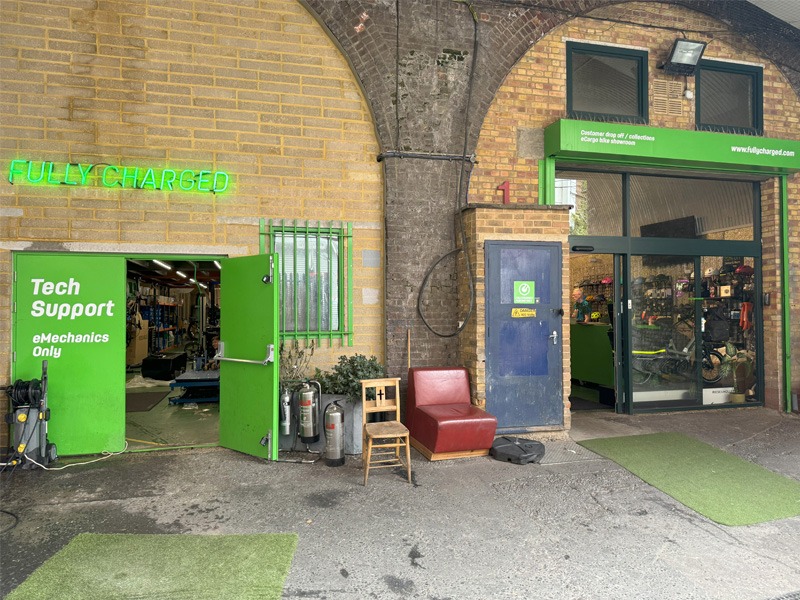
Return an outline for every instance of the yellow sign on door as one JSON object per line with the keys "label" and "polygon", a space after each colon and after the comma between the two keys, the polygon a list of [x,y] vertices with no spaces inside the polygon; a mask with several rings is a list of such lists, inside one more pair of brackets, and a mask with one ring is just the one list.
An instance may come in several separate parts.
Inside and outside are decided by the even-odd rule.
{"label": "yellow sign on door", "polygon": [[512,318],[525,318],[536,317],[536,309],[524,308],[512,308],[511,314]]}

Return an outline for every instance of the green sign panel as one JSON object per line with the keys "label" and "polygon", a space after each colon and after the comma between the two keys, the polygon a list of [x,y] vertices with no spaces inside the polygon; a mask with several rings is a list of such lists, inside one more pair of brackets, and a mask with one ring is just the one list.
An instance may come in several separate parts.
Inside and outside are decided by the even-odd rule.
{"label": "green sign panel", "polygon": [[514,304],[535,304],[535,281],[514,281],[514,291],[513,298]]}
{"label": "green sign panel", "polygon": [[800,171],[800,141],[708,132],[658,128],[636,125],[568,120],[560,120],[545,129],[545,152],[548,157],[659,166],[676,166],[706,170],[759,172],[777,175]]}
{"label": "green sign panel", "polygon": [[121,451],[125,441],[125,259],[117,257],[18,253],[14,255],[13,379],[28,380],[41,377],[43,360],[48,360],[48,403],[51,411],[47,434],[61,455],[93,454],[105,451]]}
{"label": "green sign panel", "polygon": [[201,170],[197,171],[188,169],[177,170],[165,168],[121,166],[99,164],[59,163],[44,161],[12,160],[9,165],[8,180],[10,184],[37,185],[49,185],[88,186],[108,188],[154,190],[172,192],[201,192],[222,193],[229,188],[230,176],[222,171]]}

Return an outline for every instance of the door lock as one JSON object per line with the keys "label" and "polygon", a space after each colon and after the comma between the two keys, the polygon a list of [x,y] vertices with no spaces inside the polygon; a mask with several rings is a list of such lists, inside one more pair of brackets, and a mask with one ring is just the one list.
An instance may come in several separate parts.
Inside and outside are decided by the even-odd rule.
{"label": "door lock", "polygon": [[557,345],[558,339],[558,335],[557,331],[554,330],[551,335],[548,336],[548,339],[552,339],[554,345]]}

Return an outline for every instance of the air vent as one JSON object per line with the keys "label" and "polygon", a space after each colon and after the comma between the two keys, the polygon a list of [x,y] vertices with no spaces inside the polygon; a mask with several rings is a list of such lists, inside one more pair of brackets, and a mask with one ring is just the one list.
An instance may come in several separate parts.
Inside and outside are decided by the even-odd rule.
{"label": "air vent", "polygon": [[663,114],[673,116],[683,116],[683,83],[679,81],[659,80],[654,80],[652,85],[653,95],[653,112],[657,114]]}

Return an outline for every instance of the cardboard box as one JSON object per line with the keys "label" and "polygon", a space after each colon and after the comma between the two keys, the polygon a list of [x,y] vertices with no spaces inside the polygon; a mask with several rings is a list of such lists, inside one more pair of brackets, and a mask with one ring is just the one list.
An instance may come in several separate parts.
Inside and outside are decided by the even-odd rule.
{"label": "cardboard box", "polygon": [[136,330],[135,338],[131,341],[126,350],[126,365],[137,365],[141,363],[148,354],[148,344],[149,320],[139,320],[140,328]]}

